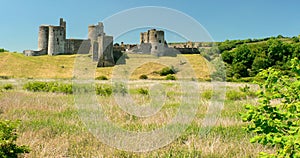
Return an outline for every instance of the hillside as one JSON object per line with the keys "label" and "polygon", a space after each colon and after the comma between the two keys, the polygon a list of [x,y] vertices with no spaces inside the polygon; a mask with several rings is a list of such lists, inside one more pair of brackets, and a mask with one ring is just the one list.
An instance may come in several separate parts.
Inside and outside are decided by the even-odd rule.
{"label": "hillside", "polygon": [[[5,52],[0,54],[0,77],[21,78],[44,78],[65,79],[69,79],[73,77],[74,61],[77,55],[70,55],[48,56],[24,56],[23,54],[15,53],[11,53]],[[176,58],[183,58],[189,61],[186,63],[190,63],[194,70],[197,78],[204,80],[209,77],[209,71],[205,60],[202,56],[198,55],[180,55]],[[158,71],[165,67],[165,65],[153,62],[149,62],[138,66],[132,74],[130,79],[138,79],[140,75],[145,74],[151,79],[162,79],[162,77],[152,72]],[[97,68],[95,77],[101,76],[105,76],[111,79],[111,75],[115,68],[126,65],[120,65],[113,67]],[[139,55],[133,54],[128,54],[129,59],[126,59],[127,67],[129,63],[139,63],[140,58]],[[161,57],[161,59],[167,61],[174,57]],[[185,71],[188,68],[183,68],[183,71]],[[174,63],[174,67],[176,64],[178,65],[179,63]]]}

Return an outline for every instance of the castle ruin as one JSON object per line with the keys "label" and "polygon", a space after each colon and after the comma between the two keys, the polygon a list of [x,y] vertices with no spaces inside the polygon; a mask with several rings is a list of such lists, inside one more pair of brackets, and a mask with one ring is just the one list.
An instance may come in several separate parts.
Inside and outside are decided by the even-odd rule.
{"label": "castle ruin", "polygon": [[160,30],[152,29],[145,32],[140,33],[140,43],[139,47],[142,51],[143,53],[150,54],[150,53],[156,55],[163,53],[168,46],[167,47],[167,43],[165,40],[164,35],[164,31]]}
{"label": "castle ruin", "polygon": [[176,50],[172,49],[169,48],[164,35],[164,31],[160,30],[152,29],[145,32],[140,33],[140,44],[135,47],[127,51],[130,53],[149,54],[151,54],[157,56],[175,56],[179,53],[176,52]]}
{"label": "castle ruin", "polygon": [[42,25],[39,27],[38,44],[38,51],[30,50],[23,50],[24,55],[29,56],[50,55],[50,56],[54,55],[67,54],[86,54],[91,53],[93,61],[98,62],[98,67],[112,66],[115,64],[113,56],[113,37],[105,35],[103,23],[100,22],[96,25],[92,25],[88,27],[88,39],[66,39],[66,22],[61,18],[58,26],[48,25]]}

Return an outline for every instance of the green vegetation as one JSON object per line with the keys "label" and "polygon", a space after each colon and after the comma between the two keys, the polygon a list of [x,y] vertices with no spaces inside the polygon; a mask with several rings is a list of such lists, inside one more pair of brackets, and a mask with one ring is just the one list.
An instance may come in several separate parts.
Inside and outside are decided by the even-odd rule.
{"label": "green vegetation", "polygon": [[0,120],[0,158],[17,158],[18,156],[19,155],[23,153],[29,153],[29,151],[30,151],[28,146],[23,146],[25,145],[20,146],[16,144],[17,139],[18,137],[18,133],[17,135],[16,130],[17,126],[18,128],[19,122],[15,122],[7,120]]}
{"label": "green vegetation", "polygon": [[[250,86],[246,85],[243,87],[239,87],[239,89],[230,89],[226,91],[226,95],[225,96],[227,101],[233,101],[244,100],[248,98],[251,99],[255,98],[256,96],[255,92],[252,90],[250,90]],[[213,94],[218,92],[214,92],[211,90],[206,90],[200,94],[203,99],[211,99],[212,96],[216,94]]]}
{"label": "green vegetation", "polygon": [[176,80],[176,77],[174,75],[170,74],[168,74],[165,79],[168,80]]}
{"label": "green vegetation", "polygon": [[260,155],[264,157],[300,157],[300,114],[299,116],[300,110],[300,61],[294,58],[291,62],[291,71],[289,75],[285,75],[280,71],[270,68],[259,73],[258,76],[263,83],[258,82],[260,86],[259,97],[259,105],[246,105],[247,112],[242,114],[243,121],[249,122],[249,124],[246,128],[247,131],[257,134],[251,139],[251,142],[257,142],[264,145],[276,147],[276,153],[271,153],[261,152]]}
{"label": "green vegetation", "polygon": [[141,79],[148,79],[148,76],[144,74],[143,74],[138,78]]}
{"label": "green vegetation", "polygon": [[36,92],[54,92],[59,93],[72,94],[73,92],[72,88],[72,84],[65,84],[57,82],[47,82],[36,81],[32,82],[29,82],[25,84],[24,84],[23,88],[26,90]]}
{"label": "green vegetation", "polygon": [[145,95],[149,95],[149,90],[144,88],[139,88],[138,91],[139,94]]}
{"label": "green vegetation", "polygon": [[0,86],[0,90],[3,90],[1,89],[6,90],[12,90],[13,89],[13,85],[11,84],[5,84],[2,86]]}
{"label": "green vegetation", "polygon": [[250,77],[254,77],[262,70],[272,67],[282,71],[288,73],[291,59],[296,57],[300,58],[300,45],[298,37],[289,38],[285,38],[281,36],[275,37],[267,38],[260,40],[239,40],[227,41],[219,43],[219,49],[223,59],[226,64],[226,74],[229,81],[236,80],[241,78]]}
{"label": "green vegetation", "polygon": [[108,80],[108,78],[106,76],[102,75],[97,77],[96,76],[96,80]]}
{"label": "green vegetation", "polygon": [[110,96],[111,95],[113,91],[112,92],[112,87],[108,85],[100,84],[102,85],[99,84],[97,85],[96,86],[96,93],[97,95],[106,96]]}
{"label": "green vegetation", "polygon": [[170,66],[172,67],[166,67],[159,71],[158,74],[161,76],[166,76],[170,74],[176,74],[178,71],[173,67],[175,66]]}
{"label": "green vegetation", "polygon": [[10,51],[3,49],[5,48],[0,48],[0,53],[3,52],[8,52]]}

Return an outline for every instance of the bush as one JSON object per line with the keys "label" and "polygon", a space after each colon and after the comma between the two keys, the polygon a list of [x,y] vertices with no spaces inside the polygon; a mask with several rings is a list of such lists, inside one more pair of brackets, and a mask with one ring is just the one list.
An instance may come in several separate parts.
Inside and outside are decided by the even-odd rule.
{"label": "bush", "polygon": [[173,75],[169,74],[166,76],[166,80],[176,80],[176,77]]}
{"label": "bush", "polygon": [[8,76],[0,76],[0,79],[10,79],[12,77]]}
{"label": "bush", "polygon": [[142,75],[140,75],[139,79],[148,79],[148,76],[144,74]]}
{"label": "bush", "polygon": [[161,70],[158,72],[160,76],[166,76],[170,74],[174,74],[177,73],[177,72],[173,66],[169,67],[166,67]]}
{"label": "bush", "polygon": [[96,93],[97,95],[106,96],[110,96],[112,93],[112,88],[110,86],[106,85],[97,85],[96,88]]}
{"label": "bush", "polygon": [[204,91],[201,95],[204,99],[211,99],[213,93],[212,90],[206,90],[208,91]]}
{"label": "bush", "polygon": [[35,81],[33,82],[29,82],[25,84],[24,83],[23,89],[34,92],[55,92],[60,93],[71,94],[73,93],[72,84],[66,84],[55,82],[47,82]]}
{"label": "bush", "polygon": [[18,146],[16,143],[18,136],[16,132],[16,127],[17,127],[19,123],[6,120],[2,121],[0,119],[0,157],[5,158],[17,158],[19,154],[25,153],[29,153],[30,150],[29,147],[22,145],[24,146]]}
{"label": "bush", "polygon": [[104,75],[96,77],[96,80],[107,80],[109,79],[105,76]]}
{"label": "bush", "polygon": [[12,90],[13,89],[13,85],[11,84],[6,84],[2,86],[2,89],[7,90]]}
{"label": "bush", "polygon": [[241,100],[246,98],[246,93],[233,90],[230,90],[226,92],[226,98],[229,100]]}
{"label": "bush", "polygon": [[9,52],[9,51],[2,48],[0,48],[0,52]]}
{"label": "bush", "polygon": [[[262,71],[257,75],[265,82],[258,82],[261,90],[259,92],[259,105],[246,105],[246,112],[241,114],[242,120],[249,123],[246,128],[246,131],[255,133],[256,135],[249,141],[253,143],[257,142],[261,144],[276,147],[276,154],[270,154],[262,152],[261,151],[260,156],[265,157],[300,157],[300,114],[299,116],[300,110],[300,61],[297,59],[293,59],[291,63],[291,69],[294,74],[289,76],[281,74],[283,72],[271,68]],[[277,103],[272,102],[274,100],[281,100]]]}
{"label": "bush", "polygon": [[140,94],[145,95],[149,95],[149,90],[148,89],[140,88],[138,90],[139,95]]}

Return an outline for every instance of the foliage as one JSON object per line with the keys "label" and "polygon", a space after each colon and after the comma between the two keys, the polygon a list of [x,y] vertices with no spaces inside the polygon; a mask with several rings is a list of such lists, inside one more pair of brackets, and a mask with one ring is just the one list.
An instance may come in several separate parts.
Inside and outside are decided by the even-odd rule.
{"label": "foliage", "polygon": [[112,93],[112,88],[110,86],[106,85],[102,85],[104,84],[100,85],[96,85],[96,93],[97,95],[106,96],[110,96]]}
{"label": "foliage", "polygon": [[169,74],[166,76],[166,80],[176,80],[176,77],[173,75]]}
{"label": "foliage", "polygon": [[294,58],[291,62],[291,66],[292,76],[285,75],[280,71],[270,68],[259,73],[258,76],[265,82],[259,83],[261,89],[259,92],[259,105],[246,105],[247,112],[243,113],[242,116],[243,121],[249,122],[249,124],[245,129],[250,132],[254,132],[256,135],[249,141],[253,142],[257,142],[264,145],[268,145],[277,147],[277,152],[274,154],[261,153],[261,156],[266,157],[300,157],[300,95],[300,61]]}
{"label": "foliage", "polygon": [[108,80],[108,78],[106,76],[102,75],[97,77],[96,76],[96,80]]}
{"label": "foliage", "polygon": [[144,74],[143,74],[139,76],[139,79],[148,79],[148,76]]}
{"label": "foliage", "polygon": [[178,72],[173,66],[169,67],[166,67],[161,70],[158,72],[160,76],[166,76],[170,74],[174,74]]}
{"label": "foliage", "polygon": [[[226,41],[219,43],[219,47],[221,55],[223,60],[226,64],[226,74],[228,78],[232,78],[237,79],[245,77],[253,77],[261,71],[266,69],[272,67],[279,69],[283,71],[288,71],[288,67],[290,60],[295,57],[299,58],[300,54],[300,44],[297,37],[289,38],[283,37],[279,35],[277,38],[268,38],[257,41],[262,41],[264,42],[252,43],[255,40],[244,40],[243,42],[235,40],[231,41]],[[289,42],[283,41],[288,40]]]}
{"label": "foliage", "polygon": [[13,89],[13,85],[11,84],[6,84],[1,87],[0,88],[1,89],[8,90],[12,90]]}
{"label": "foliage", "polygon": [[19,123],[20,122],[14,122],[6,120],[0,120],[0,157],[3,158],[17,158],[18,156],[18,154],[25,153],[29,153],[29,147],[22,145],[23,146],[18,146],[16,143],[18,136],[16,132],[16,129]]}
{"label": "foliage", "polygon": [[145,95],[149,95],[149,90],[144,88],[139,88],[138,91],[139,94]]}
{"label": "foliage", "polygon": [[226,93],[226,99],[231,100],[241,100],[246,99],[247,94],[244,92],[242,92],[234,90],[228,90]]}
{"label": "foliage", "polygon": [[5,48],[0,48],[0,52],[8,52],[10,51],[3,49]]}
{"label": "foliage", "polygon": [[10,79],[12,77],[8,76],[0,76],[0,79]]}
{"label": "foliage", "polygon": [[47,82],[36,81],[32,82],[29,82],[25,84],[24,83],[23,89],[30,91],[37,92],[55,92],[59,93],[72,94],[73,92],[72,88],[72,84],[67,84],[56,82]]}
{"label": "foliage", "polygon": [[205,99],[211,99],[213,92],[212,90],[207,90],[201,93],[201,97]]}
{"label": "foliage", "polygon": [[216,57],[211,63],[213,64],[215,72],[214,70],[210,76],[212,80],[219,81],[225,81],[226,79],[226,68],[223,61],[222,61],[220,57]]}

